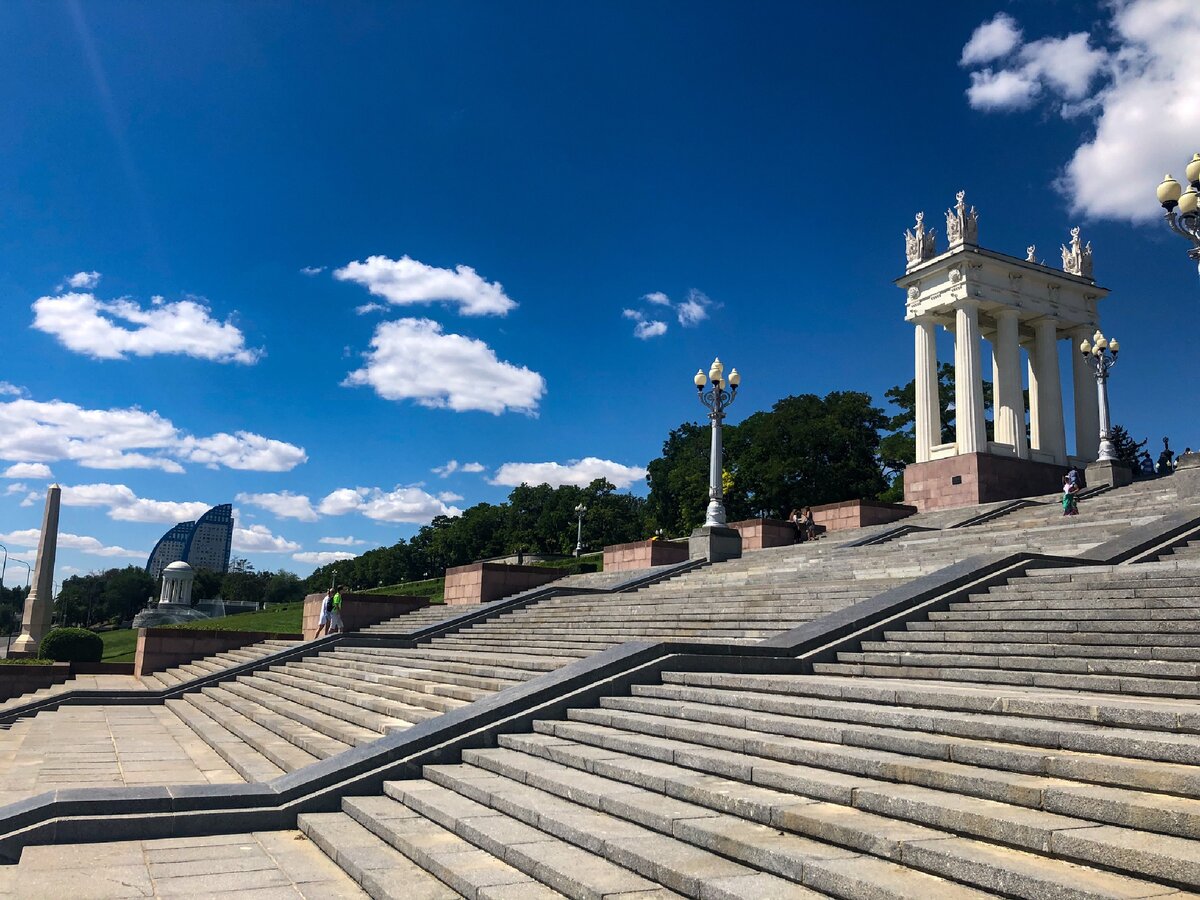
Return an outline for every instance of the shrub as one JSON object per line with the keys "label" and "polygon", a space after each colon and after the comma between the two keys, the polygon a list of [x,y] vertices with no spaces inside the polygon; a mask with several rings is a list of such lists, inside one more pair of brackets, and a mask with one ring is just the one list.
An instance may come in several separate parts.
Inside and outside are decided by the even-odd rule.
{"label": "shrub", "polygon": [[63,662],[101,662],[104,646],[103,641],[99,635],[89,630],[81,628],[55,628],[43,638],[39,648],[39,658]]}

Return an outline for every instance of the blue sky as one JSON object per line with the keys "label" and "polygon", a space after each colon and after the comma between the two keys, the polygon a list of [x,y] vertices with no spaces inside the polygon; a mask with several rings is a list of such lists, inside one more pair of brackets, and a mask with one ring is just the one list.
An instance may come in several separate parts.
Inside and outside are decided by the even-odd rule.
{"label": "blue sky", "polygon": [[935,223],[961,187],[980,212],[980,243],[1021,257],[1030,242],[1049,263],[1075,223],[1093,243],[1104,325],[1126,348],[1111,385],[1114,418],[1137,435],[1197,446],[1195,351],[1185,343],[1200,321],[1200,289],[1184,243],[1159,223],[1153,190],[1167,167],[1178,175],[1200,139],[1193,129],[1200,96],[1185,64],[1200,35],[1200,8],[1189,1],[933,3],[391,3],[108,3],[11,2],[0,6],[0,291],[0,541],[29,560],[48,482],[66,485],[58,577],[143,560],[161,532],[206,505],[233,501],[240,513],[234,551],[259,567],[307,572],[317,563],[406,537],[436,513],[504,499],[513,481],[609,478],[636,492],[669,429],[702,413],[689,379],[717,355],[744,374],[735,420],[790,394],[856,388],[876,396],[912,377],[912,328],[903,322],[903,231],[922,208]]}

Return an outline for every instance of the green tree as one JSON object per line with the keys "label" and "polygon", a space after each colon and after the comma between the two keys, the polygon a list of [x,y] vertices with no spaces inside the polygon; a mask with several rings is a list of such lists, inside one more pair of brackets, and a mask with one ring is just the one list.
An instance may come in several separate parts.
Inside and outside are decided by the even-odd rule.
{"label": "green tree", "polygon": [[268,575],[265,581],[263,592],[263,601],[269,604],[294,602],[303,599],[306,592],[303,584],[296,574],[283,570]]}
{"label": "green tree", "polygon": [[206,568],[196,568],[192,594],[193,602],[217,599],[220,595],[223,575]]}
{"label": "green tree", "polygon": [[[661,530],[671,536],[683,536],[703,521],[708,499],[710,433],[708,427],[688,422],[671,431],[663,445],[662,455],[649,463],[647,479],[649,490],[646,503],[652,529]],[[727,445],[730,428],[726,428],[725,435]]]}
{"label": "green tree", "polygon": [[257,603],[263,600],[267,578],[271,577],[269,573],[260,573],[242,570],[229,572],[223,579],[221,585],[221,596],[227,602],[250,602]]}
{"label": "green tree", "polygon": [[103,616],[100,610],[93,610],[88,622],[84,623],[89,625],[102,619],[116,619],[121,622],[130,619],[156,595],[156,582],[141,566],[130,566],[123,569],[112,569],[105,573],[102,595],[103,607]]}
{"label": "green tree", "polygon": [[1122,425],[1114,425],[1110,433],[1110,439],[1114,445],[1118,459],[1132,469],[1135,473],[1141,471],[1140,456],[1149,439],[1144,439],[1140,442],[1136,442]]}
{"label": "green tree", "polygon": [[872,498],[886,486],[877,462],[880,431],[887,419],[864,392],[838,392],[821,397],[811,394],[788,397],[777,402],[769,412],[755,413],[739,425],[728,443],[736,487],[731,518],[741,518],[738,512],[753,510],[774,517],[786,517],[792,508],[855,499]]}

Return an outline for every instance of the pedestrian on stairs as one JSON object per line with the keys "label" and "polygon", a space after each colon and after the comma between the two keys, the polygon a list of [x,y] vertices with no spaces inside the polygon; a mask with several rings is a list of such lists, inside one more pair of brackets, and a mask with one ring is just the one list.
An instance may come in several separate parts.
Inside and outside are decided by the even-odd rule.
{"label": "pedestrian on stairs", "polygon": [[1063,495],[1062,500],[1063,512],[1063,516],[1074,516],[1078,514],[1078,505],[1077,494],[1080,489],[1077,483],[1071,480],[1069,476],[1064,476],[1063,481]]}
{"label": "pedestrian on stairs", "polygon": [[329,630],[332,608],[333,589],[331,587],[326,593],[322,602],[318,625],[314,636],[314,640],[321,635],[322,629],[325,629],[328,635]]}
{"label": "pedestrian on stairs", "polygon": [[342,597],[340,591],[340,587],[334,587],[331,602],[329,627],[327,633],[330,634],[341,633],[343,629],[342,610]]}

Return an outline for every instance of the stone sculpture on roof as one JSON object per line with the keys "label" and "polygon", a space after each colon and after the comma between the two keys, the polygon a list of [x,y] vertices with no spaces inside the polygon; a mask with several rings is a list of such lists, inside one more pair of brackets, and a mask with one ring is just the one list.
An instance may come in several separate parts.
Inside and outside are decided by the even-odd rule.
{"label": "stone sculpture on roof", "polygon": [[915,217],[915,229],[908,229],[904,232],[907,266],[912,266],[931,258],[936,255],[936,241],[934,229],[926,229],[924,225],[924,212],[918,212]]}
{"label": "stone sculpture on roof", "polygon": [[976,210],[973,206],[968,210],[965,204],[965,191],[960,190],[956,195],[956,204],[954,208],[946,211],[947,238],[951,248],[964,244],[978,244],[978,216]]}
{"label": "stone sculpture on roof", "polygon": [[1090,279],[1093,278],[1093,270],[1092,249],[1089,241],[1086,245],[1081,245],[1080,234],[1080,228],[1076,226],[1070,230],[1071,238],[1070,246],[1061,245],[1063,270],[1068,273]]}

